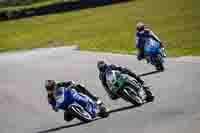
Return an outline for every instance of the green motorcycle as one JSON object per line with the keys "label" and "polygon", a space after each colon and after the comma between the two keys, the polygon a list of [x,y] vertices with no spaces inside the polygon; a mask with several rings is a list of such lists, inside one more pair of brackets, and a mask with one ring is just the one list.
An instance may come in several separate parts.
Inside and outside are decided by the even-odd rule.
{"label": "green motorcycle", "polygon": [[114,71],[111,71],[106,74],[106,82],[109,88],[114,94],[120,97],[126,101],[131,103],[137,106],[142,105],[144,103],[147,96],[143,87],[136,79],[132,78],[125,74],[120,73],[122,72],[112,70]]}

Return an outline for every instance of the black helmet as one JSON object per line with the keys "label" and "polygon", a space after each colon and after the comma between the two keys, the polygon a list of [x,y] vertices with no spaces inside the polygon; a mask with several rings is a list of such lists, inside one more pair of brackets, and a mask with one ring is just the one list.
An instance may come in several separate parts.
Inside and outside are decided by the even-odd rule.
{"label": "black helmet", "polygon": [[45,87],[47,91],[53,91],[55,88],[56,84],[55,80],[46,80],[45,83]]}
{"label": "black helmet", "polygon": [[99,70],[100,71],[105,71],[105,69],[107,65],[103,60],[101,60],[97,62],[97,67]]}
{"label": "black helmet", "polygon": [[75,86],[75,82],[71,80],[70,80],[66,82],[65,81],[65,86],[70,88]]}

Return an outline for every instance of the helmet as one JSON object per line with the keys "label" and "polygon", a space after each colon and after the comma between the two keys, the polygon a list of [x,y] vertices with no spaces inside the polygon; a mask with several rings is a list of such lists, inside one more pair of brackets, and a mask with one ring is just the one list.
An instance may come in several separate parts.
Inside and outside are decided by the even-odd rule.
{"label": "helmet", "polygon": [[144,23],[140,22],[138,24],[137,22],[136,28],[137,32],[138,30],[139,32],[144,30],[145,28],[145,27]]}
{"label": "helmet", "polygon": [[107,65],[103,60],[101,60],[97,62],[97,67],[99,70],[100,71],[104,71]]}
{"label": "helmet", "polygon": [[64,83],[66,83],[65,86],[70,88],[75,86],[75,82],[71,80],[68,81]]}
{"label": "helmet", "polygon": [[45,87],[47,91],[53,91],[55,88],[56,84],[55,80],[46,80],[45,83]]}

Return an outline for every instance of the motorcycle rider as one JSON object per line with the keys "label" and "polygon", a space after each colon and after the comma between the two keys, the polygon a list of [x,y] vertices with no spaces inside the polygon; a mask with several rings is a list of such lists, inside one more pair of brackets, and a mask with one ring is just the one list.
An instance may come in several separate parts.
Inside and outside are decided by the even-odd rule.
{"label": "motorcycle rider", "polygon": [[[58,110],[58,108],[56,106],[57,101],[54,94],[56,90],[62,87],[64,87],[70,89],[75,89],[78,93],[82,93],[86,95],[92,99],[92,100],[96,102],[96,104],[100,106],[102,103],[102,101],[97,97],[87,90],[84,85],[78,84],[77,84],[73,81],[64,81],[66,82],[51,80],[46,80],[45,82],[45,86],[47,93],[48,102],[52,107],[52,108],[56,113]],[[64,119],[67,121],[71,121],[74,117],[66,110],[64,114]]]}
{"label": "motorcycle rider", "polygon": [[112,92],[109,88],[106,82],[106,73],[109,71],[115,70],[119,71],[124,74],[128,74],[130,76],[134,78],[142,85],[143,85],[143,86],[145,90],[147,95],[147,99],[145,100],[149,101],[153,101],[154,97],[149,89],[149,87],[145,87],[144,85],[144,81],[134,73],[130,70],[124,67],[118,66],[112,64],[108,65],[105,61],[101,60],[97,62],[97,67],[99,71],[99,78],[104,88],[108,94],[111,99],[114,100],[118,99],[119,97]]}
{"label": "motorcycle rider", "polygon": [[144,48],[149,45],[150,42],[151,44],[150,39],[152,39],[159,43],[160,45],[160,47],[162,51],[163,56],[166,57],[166,53],[165,53],[163,44],[157,36],[150,30],[145,27],[144,23],[140,22],[138,24],[137,22],[136,29],[136,48],[138,49],[138,53],[137,58],[138,60],[142,60],[145,56],[144,52]]}

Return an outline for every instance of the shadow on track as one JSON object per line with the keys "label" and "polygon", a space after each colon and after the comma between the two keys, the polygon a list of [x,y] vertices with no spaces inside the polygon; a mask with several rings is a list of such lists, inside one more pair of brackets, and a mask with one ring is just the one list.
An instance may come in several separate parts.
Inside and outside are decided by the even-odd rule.
{"label": "shadow on track", "polygon": [[53,132],[67,128],[73,127],[85,124],[87,123],[81,122],[77,123],[68,125],[61,126],[54,128],[49,129],[37,132],[35,133],[46,133]]}
{"label": "shadow on track", "polygon": [[[44,133],[55,132],[60,130],[74,127],[87,124],[89,123],[79,122],[78,123],[67,125],[65,125],[49,129],[37,132],[35,133]],[[128,106],[122,107],[115,109],[110,110],[109,113],[109,114],[118,112],[134,108],[138,107],[139,106],[130,105]],[[98,118],[92,121],[93,122],[101,119],[105,119],[103,118]]]}
{"label": "shadow on track", "polygon": [[109,113],[109,114],[118,112],[130,109],[138,107],[138,106],[133,105],[129,105],[129,106],[122,107],[115,109],[110,110]]}
{"label": "shadow on track", "polygon": [[[52,128],[37,132],[35,133],[46,133],[55,132],[60,130],[74,127],[82,125],[88,124],[89,123],[80,122],[77,123],[68,125],[59,126],[59,127]],[[88,122],[91,123],[100,119],[103,119],[101,118],[97,118],[93,120],[94,121]]]}
{"label": "shadow on track", "polygon": [[150,72],[137,75],[140,77],[146,76],[158,73],[162,72],[160,71],[154,71]]}

